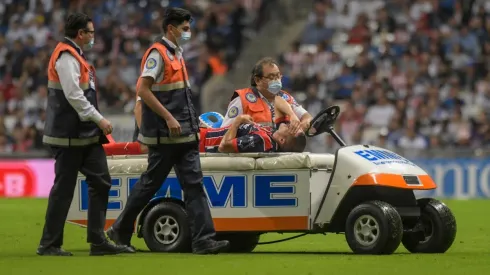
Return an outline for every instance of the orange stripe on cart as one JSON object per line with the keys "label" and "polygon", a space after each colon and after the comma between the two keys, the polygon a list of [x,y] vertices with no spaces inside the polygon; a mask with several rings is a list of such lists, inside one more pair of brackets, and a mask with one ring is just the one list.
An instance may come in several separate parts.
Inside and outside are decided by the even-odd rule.
{"label": "orange stripe on cart", "polygon": [[[308,216],[289,216],[287,217],[239,218],[215,218],[213,219],[216,231],[281,231],[304,230],[308,229]],[[87,225],[87,220],[68,220],[68,222],[86,227]],[[107,230],[115,221],[115,219],[107,219],[106,221],[105,230]]]}
{"label": "orange stripe on cart", "polygon": [[370,173],[359,176],[354,182],[353,186],[373,185],[390,187],[406,189],[421,190],[429,190],[434,189],[437,187],[435,183],[429,175],[419,175],[418,178],[421,185],[410,185],[406,183],[402,175],[393,174],[377,173]]}

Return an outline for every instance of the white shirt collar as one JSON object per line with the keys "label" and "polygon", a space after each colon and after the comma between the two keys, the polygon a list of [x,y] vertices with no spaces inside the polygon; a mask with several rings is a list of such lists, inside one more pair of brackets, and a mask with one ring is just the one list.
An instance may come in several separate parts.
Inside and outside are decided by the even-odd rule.
{"label": "white shirt collar", "polygon": [[77,43],[76,43],[71,39],[67,37],[64,37],[64,38],[73,43],[75,47],[77,47],[80,51],[81,56],[83,53],[82,49],[79,47]]}
{"label": "white shirt collar", "polygon": [[180,52],[181,53],[183,53],[183,48],[174,44],[174,43],[164,36],[161,38],[170,45],[168,46],[170,46],[174,49]]}

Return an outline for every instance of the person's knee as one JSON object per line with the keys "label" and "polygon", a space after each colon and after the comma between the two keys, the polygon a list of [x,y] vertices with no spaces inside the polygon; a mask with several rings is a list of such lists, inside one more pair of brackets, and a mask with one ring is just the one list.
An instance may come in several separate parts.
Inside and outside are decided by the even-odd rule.
{"label": "person's knee", "polygon": [[102,174],[104,175],[91,176],[93,175],[87,176],[86,181],[89,187],[89,190],[93,188],[94,191],[103,192],[109,191],[112,185],[111,182],[111,178],[109,174]]}

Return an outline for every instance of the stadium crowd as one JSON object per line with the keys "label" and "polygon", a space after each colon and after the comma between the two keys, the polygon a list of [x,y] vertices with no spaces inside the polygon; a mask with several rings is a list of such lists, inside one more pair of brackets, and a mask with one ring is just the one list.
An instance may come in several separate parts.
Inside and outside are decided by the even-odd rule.
{"label": "stadium crowd", "polygon": [[[368,143],[394,149],[423,150],[431,148],[479,148],[490,145],[490,15],[490,1],[468,0],[317,0],[310,15],[308,25],[300,38],[291,45],[291,49],[280,56],[285,85],[303,100],[304,107],[313,114],[330,104],[341,102],[344,108],[338,123],[338,130],[347,143]],[[320,136],[310,143],[310,150],[317,152],[331,151],[337,146],[331,137]]]}
{"label": "stadium crowd", "polygon": [[[135,100],[135,85],[139,74],[140,60],[149,44],[161,36],[161,20],[165,7],[182,7],[192,11],[194,18],[192,24],[193,32],[192,41],[184,46],[184,55],[196,98],[197,108],[199,101],[199,88],[212,74],[224,74],[231,68],[246,39],[252,36],[267,18],[265,10],[274,1],[252,0],[169,0],[165,1],[121,0],[1,0],[0,4],[0,152],[23,152],[44,147],[41,143],[47,97],[47,64],[51,52],[59,40],[63,39],[63,25],[65,16],[74,11],[82,11],[92,18],[96,27],[95,47],[85,55],[96,67],[97,71],[100,108],[107,114],[110,110],[122,110],[126,113],[132,113]],[[6,116],[15,117],[14,123],[6,123]]]}
{"label": "stadium crowd", "polygon": [[[291,50],[279,56],[285,88],[293,93],[310,113],[315,114],[328,105],[342,103],[343,110],[338,123],[338,130],[347,143],[369,143],[393,149],[422,149],[447,147],[474,148],[490,145],[490,0],[316,0],[302,36],[291,45]],[[94,48],[87,57],[96,64],[102,109],[132,111],[136,79],[138,75],[140,58],[148,45],[159,36],[161,16],[166,6],[180,6],[191,10],[195,17],[192,42],[185,45],[184,51],[196,97],[196,106],[199,102],[199,88],[212,74],[224,74],[231,68],[246,39],[267,19],[264,10],[275,1],[265,0],[179,0],[157,1],[131,0],[3,0],[0,4],[0,152],[23,152],[42,147],[41,140],[47,92],[46,64],[57,40],[63,38],[62,26],[65,15],[76,10],[85,12],[91,16],[97,29]],[[316,152],[331,152],[336,146],[333,138],[323,135],[311,140],[308,150]],[[7,115],[16,117],[13,125],[4,123]]]}

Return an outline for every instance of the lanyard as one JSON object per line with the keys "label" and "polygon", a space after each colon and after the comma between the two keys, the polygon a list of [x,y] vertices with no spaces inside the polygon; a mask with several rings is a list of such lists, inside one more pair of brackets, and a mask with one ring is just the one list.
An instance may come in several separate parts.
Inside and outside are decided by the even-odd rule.
{"label": "lanyard", "polygon": [[271,114],[271,120],[273,127],[272,126],[273,130],[275,127],[276,129],[274,121],[275,115],[275,108],[273,104],[269,102],[267,98],[265,98],[261,93],[261,97],[266,103],[269,107]]}

